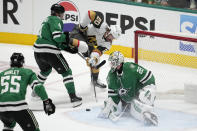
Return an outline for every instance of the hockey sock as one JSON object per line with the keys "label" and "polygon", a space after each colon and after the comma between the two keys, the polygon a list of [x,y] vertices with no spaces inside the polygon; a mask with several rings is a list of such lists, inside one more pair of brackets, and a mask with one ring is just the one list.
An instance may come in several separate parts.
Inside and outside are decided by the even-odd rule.
{"label": "hockey sock", "polygon": [[70,68],[67,72],[62,74],[63,78],[63,82],[67,90],[68,94],[75,93],[75,87],[74,83],[71,69]]}
{"label": "hockey sock", "polygon": [[43,85],[46,80],[48,76],[52,71],[52,69],[48,70],[50,71],[42,72],[42,71],[38,74],[38,78],[41,83],[42,83]]}

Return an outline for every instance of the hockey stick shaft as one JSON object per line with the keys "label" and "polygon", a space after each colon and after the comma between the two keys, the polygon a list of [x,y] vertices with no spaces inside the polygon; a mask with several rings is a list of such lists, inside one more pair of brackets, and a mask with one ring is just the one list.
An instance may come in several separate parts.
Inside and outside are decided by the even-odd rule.
{"label": "hockey stick shaft", "polygon": [[98,69],[103,66],[106,62],[106,60],[103,60],[102,62],[98,64],[95,68]]}
{"label": "hockey stick shaft", "polygon": [[96,102],[99,101],[97,99],[97,95],[95,86],[92,80],[93,90],[94,88],[94,94]]}
{"label": "hockey stick shaft", "polygon": [[[96,89],[92,76],[91,77],[91,85],[92,85],[94,90],[94,94],[96,102],[98,102],[97,97]],[[106,60],[103,60],[102,62],[98,64],[95,68],[98,69],[106,63]],[[79,56],[86,61],[86,59],[83,54],[79,53],[78,54]]]}
{"label": "hockey stick shaft", "polygon": [[78,52],[77,54],[83,59],[86,60],[86,59],[82,54]]}

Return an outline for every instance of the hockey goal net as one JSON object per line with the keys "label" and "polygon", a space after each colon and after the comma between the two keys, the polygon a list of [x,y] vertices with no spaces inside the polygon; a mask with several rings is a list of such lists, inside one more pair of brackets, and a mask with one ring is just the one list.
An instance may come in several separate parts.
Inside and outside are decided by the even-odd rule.
{"label": "hockey goal net", "polygon": [[147,68],[152,71],[155,76],[158,89],[158,93],[160,97],[164,96],[169,99],[171,94],[173,97],[184,97],[184,92],[185,84],[190,83],[197,83],[197,49],[197,35],[187,34],[182,33],[176,34],[172,33],[141,31],[135,31],[135,36],[134,57],[134,61],[139,64]]}

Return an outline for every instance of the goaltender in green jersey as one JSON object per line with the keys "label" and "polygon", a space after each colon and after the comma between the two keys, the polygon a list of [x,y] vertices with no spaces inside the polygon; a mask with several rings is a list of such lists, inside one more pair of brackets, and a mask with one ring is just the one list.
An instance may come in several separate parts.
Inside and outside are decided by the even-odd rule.
{"label": "goaltender in green jersey", "polygon": [[127,111],[136,119],[144,122],[145,124],[150,125],[157,125],[158,123],[157,117],[153,110],[154,108],[154,102],[156,97],[155,92],[156,91],[155,78],[151,71],[150,71],[139,65],[132,62],[124,62],[124,57],[121,52],[118,51],[112,52],[109,57],[109,61],[111,68],[111,69],[108,74],[107,78],[108,90],[108,98],[104,103],[104,107],[99,115],[101,117],[108,118],[114,121],[117,121],[122,114],[126,111]]}

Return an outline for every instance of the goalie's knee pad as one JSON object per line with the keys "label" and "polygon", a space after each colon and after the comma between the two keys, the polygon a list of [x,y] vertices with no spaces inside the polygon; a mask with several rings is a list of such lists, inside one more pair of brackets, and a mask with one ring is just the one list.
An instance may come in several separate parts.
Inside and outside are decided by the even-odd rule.
{"label": "goalie's knee pad", "polygon": [[148,85],[142,89],[139,90],[139,96],[138,97],[141,102],[145,104],[152,105],[150,106],[154,105],[154,102],[156,98],[156,86],[152,84],[150,85]]}
{"label": "goalie's knee pad", "polygon": [[133,99],[131,103],[130,107],[131,105],[130,110],[130,114],[135,118],[141,121],[144,121],[144,118],[143,113],[148,111],[149,112],[153,112],[153,106],[148,105],[143,103],[136,99],[135,99],[134,100]]}
{"label": "goalie's knee pad", "polygon": [[88,47],[87,43],[83,41],[79,41],[78,51],[82,53],[84,53],[88,51]]}

